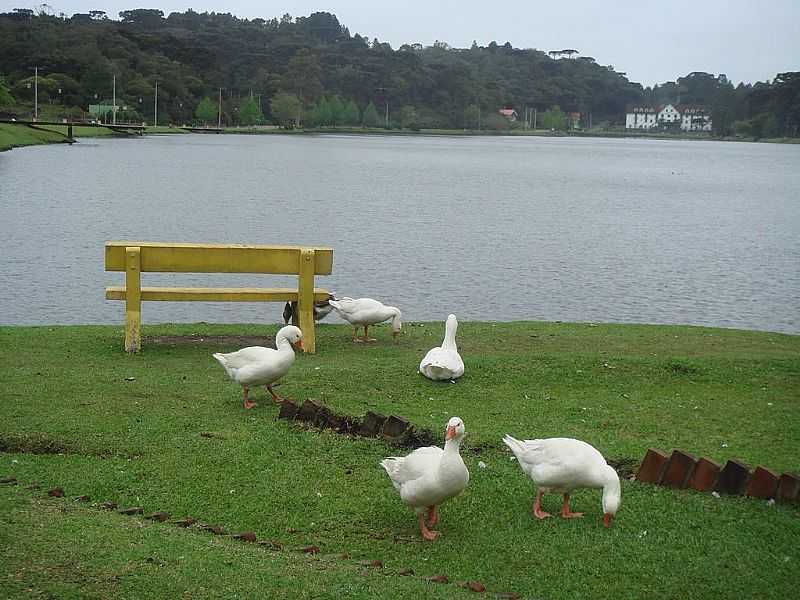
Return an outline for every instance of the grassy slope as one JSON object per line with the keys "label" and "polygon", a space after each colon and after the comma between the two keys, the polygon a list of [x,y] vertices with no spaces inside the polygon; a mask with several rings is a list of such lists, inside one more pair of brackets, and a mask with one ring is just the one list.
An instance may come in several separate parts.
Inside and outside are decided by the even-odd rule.
{"label": "grassy slope", "polygon": [[52,143],[56,143],[64,141],[64,136],[58,134],[35,129],[19,125],[13,125],[0,123],[0,151],[8,150],[14,147]]}
{"label": "grassy slope", "polygon": [[[67,130],[67,126],[39,126],[35,129],[27,126],[0,123],[0,151],[8,150],[15,147],[19,147],[51,143],[61,143],[66,141],[65,137]],[[73,134],[76,138],[93,137],[105,137],[116,135],[112,130],[103,127],[75,126]]]}
{"label": "grassy slope", "polygon": [[[800,426],[796,417],[800,385],[800,337],[702,328],[524,323],[502,324],[462,323],[458,338],[468,373],[456,384],[428,382],[414,372],[423,352],[441,340],[442,324],[406,325],[400,344],[392,345],[386,328],[376,329],[380,342],[366,347],[351,344],[346,326],[321,325],[318,355],[300,356],[279,391],[296,399],[319,398],[340,411],[359,415],[370,409],[403,415],[439,433],[450,414],[462,416],[469,431],[464,456],[473,477],[466,493],[443,506],[440,541],[420,544],[412,514],[401,505],[377,462],[395,450],[380,442],[306,430],[275,419],[277,410],[258,390],[259,407],[245,414],[236,384],[229,383],[209,353],[233,349],[215,344],[146,347],[139,356],[120,353],[121,331],[115,327],[0,328],[0,373],[5,397],[0,406],[0,441],[17,449],[61,450],[60,454],[7,453],[0,455],[0,475],[15,475],[22,485],[0,489],[0,578],[11,582],[10,597],[29,596],[26,589],[62,597],[214,597],[268,593],[286,597],[385,596],[466,597],[470,592],[395,574],[410,566],[421,576],[444,573],[453,580],[481,580],[490,591],[515,591],[534,598],[788,597],[796,584],[798,509],[741,498],[721,498],[624,482],[623,506],[612,530],[603,530],[598,491],[575,493],[572,508],[586,512],[584,520],[535,522],[528,514],[532,490],[498,440],[505,431],[521,437],[564,435],[587,439],[609,456],[640,459],[647,447],[679,447],[721,461],[733,457],[779,470],[797,469]],[[33,480],[64,487],[68,497],[82,494],[223,524],[233,531],[249,529],[286,545],[281,552],[104,512],[69,501],[43,499],[43,492],[24,488]],[[145,327],[145,334],[271,334],[277,327],[201,325]],[[308,558],[291,549],[314,543],[326,554],[348,552],[352,559]],[[357,561],[383,559],[384,570],[364,569]],[[555,512],[559,500],[551,495],[545,502]]]}

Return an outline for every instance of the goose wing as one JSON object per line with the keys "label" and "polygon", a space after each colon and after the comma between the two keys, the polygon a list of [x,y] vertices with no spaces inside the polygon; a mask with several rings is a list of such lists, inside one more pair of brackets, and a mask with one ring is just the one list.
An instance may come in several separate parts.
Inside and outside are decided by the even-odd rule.
{"label": "goose wing", "polygon": [[437,468],[443,452],[439,447],[431,446],[417,449],[405,457],[388,457],[380,463],[386,471],[398,492],[402,486],[408,483],[419,479],[432,472]]}
{"label": "goose wing", "polygon": [[277,354],[277,350],[264,347],[255,346],[251,347],[246,347],[231,353],[218,353],[213,356],[227,369],[240,369],[252,364],[270,361],[273,356]]}
{"label": "goose wing", "polygon": [[[586,442],[569,438],[551,438],[519,441],[507,436],[504,440],[517,457],[521,467],[537,484],[566,489],[594,485],[602,469],[606,468],[606,461],[596,449]],[[511,443],[505,440],[510,438]]]}

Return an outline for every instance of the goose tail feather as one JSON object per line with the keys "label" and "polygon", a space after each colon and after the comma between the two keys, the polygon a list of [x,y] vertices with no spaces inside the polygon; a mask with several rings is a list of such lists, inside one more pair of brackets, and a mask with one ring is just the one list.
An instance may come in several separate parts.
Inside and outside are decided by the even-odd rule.
{"label": "goose tail feather", "polygon": [[524,443],[518,440],[507,434],[503,437],[503,441],[509,448],[518,460],[520,459],[520,455],[524,452],[525,448]]}

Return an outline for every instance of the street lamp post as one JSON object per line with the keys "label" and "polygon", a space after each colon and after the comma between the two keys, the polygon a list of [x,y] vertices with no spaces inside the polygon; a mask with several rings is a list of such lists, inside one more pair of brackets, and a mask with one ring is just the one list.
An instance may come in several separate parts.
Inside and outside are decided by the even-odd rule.
{"label": "street lamp post", "polygon": [[389,127],[389,114],[388,97],[386,94],[386,87],[380,87],[375,90],[383,94],[385,106],[385,128],[388,129]]}
{"label": "street lamp post", "polygon": [[112,124],[116,125],[116,79],[114,74],[112,77]]}
{"label": "street lamp post", "polygon": [[156,81],[155,84],[154,108],[154,127],[157,127],[158,111],[158,81]]}
{"label": "street lamp post", "polygon": [[35,67],[35,79],[34,86],[35,100],[35,104],[34,121],[38,120],[38,67]]}

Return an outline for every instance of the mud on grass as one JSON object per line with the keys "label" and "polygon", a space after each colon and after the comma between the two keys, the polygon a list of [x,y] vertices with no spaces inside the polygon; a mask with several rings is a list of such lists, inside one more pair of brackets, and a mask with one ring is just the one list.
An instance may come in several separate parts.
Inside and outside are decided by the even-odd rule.
{"label": "mud on grass", "polygon": [[71,440],[59,439],[42,432],[35,432],[26,434],[0,433],[0,453],[20,454],[55,455],[75,455],[104,458],[115,456],[125,458],[131,458],[135,456],[120,454],[110,449],[93,449],[87,448]]}
{"label": "mud on grass", "polygon": [[157,335],[143,336],[142,341],[143,347],[151,346],[191,346],[216,348],[221,347],[234,347],[241,348],[251,346],[261,346],[275,348],[275,336],[233,335],[214,335],[206,336],[199,334],[191,334],[189,335]]}

